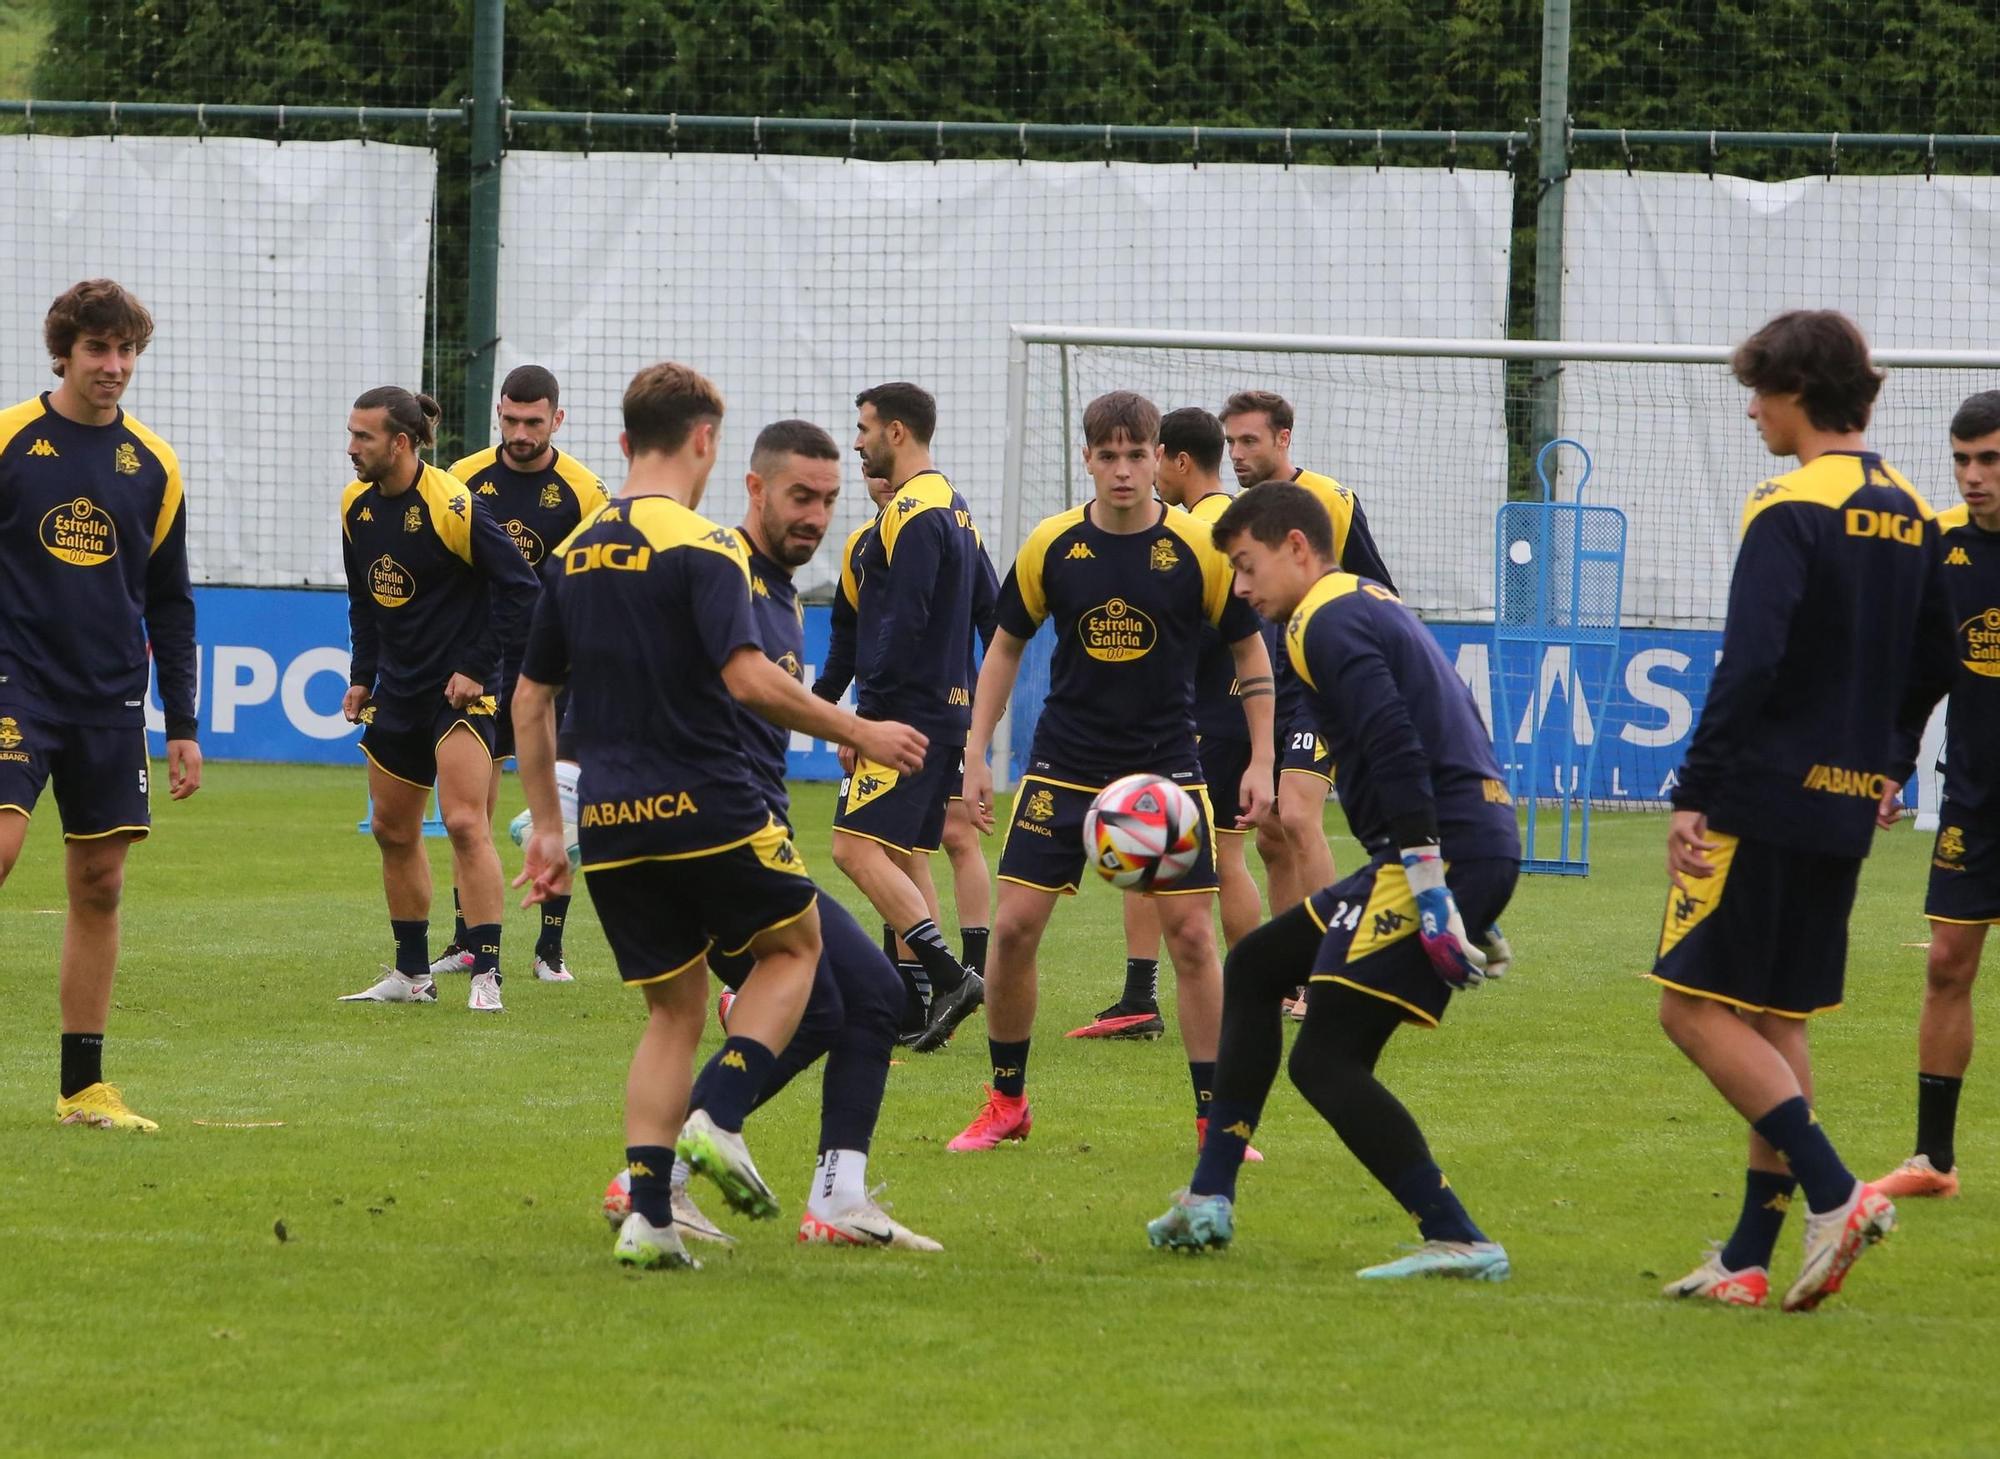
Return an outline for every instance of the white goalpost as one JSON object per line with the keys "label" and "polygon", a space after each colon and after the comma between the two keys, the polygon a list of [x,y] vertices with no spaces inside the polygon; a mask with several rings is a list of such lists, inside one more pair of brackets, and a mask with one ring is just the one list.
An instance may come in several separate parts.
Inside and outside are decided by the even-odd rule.
{"label": "white goalpost", "polygon": [[[1727,370],[1733,346],[1204,332],[1029,323],[1010,326],[1003,494],[996,534],[1003,576],[1034,523],[1090,494],[1081,459],[1081,412],[1090,399],[1110,389],[1137,389],[1165,410],[1192,403],[1216,411],[1238,389],[1277,390],[1296,410],[1291,459],[1355,489],[1403,598],[1438,631],[1491,718],[1483,680],[1493,615],[1495,514],[1504,502],[1538,494],[1530,466],[1539,434],[1573,437],[1588,447],[1596,465],[1586,499],[1622,509],[1630,519],[1623,616],[1635,653],[1613,696],[1628,713],[1610,776],[1629,804],[1659,803],[1650,760],[1685,733],[1710,666],[1691,662],[1721,628],[1742,500],[1756,483],[1781,471],[1743,415],[1747,396]],[[1869,439],[1938,509],[1956,502],[1945,425],[1966,394],[2000,385],[2000,351],[1880,348],[1873,357],[1888,373]],[[994,735],[996,783],[1011,784],[1014,749],[1025,750],[1045,687],[1046,655],[1031,648],[1013,704]],[[1920,805],[1935,807],[1935,750],[1927,738]],[[1608,706],[1570,704],[1581,731],[1593,732]],[[1574,493],[1574,460],[1564,459],[1552,484],[1557,500]]]}

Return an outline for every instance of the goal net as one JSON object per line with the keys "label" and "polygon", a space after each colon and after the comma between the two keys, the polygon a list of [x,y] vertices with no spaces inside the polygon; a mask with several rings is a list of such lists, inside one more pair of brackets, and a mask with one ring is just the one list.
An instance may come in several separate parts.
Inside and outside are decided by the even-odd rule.
{"label": "goal net", "polygon": [[[991,524],[1000,572],[1036,521],[1089,499],[1092,485],[1083,468],[1081,414],[1089,400],[1111,389],[1137,389],[1163,409],[1196,404],[1216,412],[1236,390],[1275,390],[1294,406],[1293,464],[1331,475],[1356,493],[1401,596],[1429,623],[1489,718],[1502,701],[1517,715],[1531,698],[1528,674],[1541,678],[1544,723],[1500,726],[1497,741],[1504,764],[1555,716],[1567,715],[1577,744],[1598,743],[1591,797],[1615,803],[1656,804],[1665,798],[1715,662],[1742,504],[1754,485],[1788,467],[1767,453],[1744,413],[1747,396],[1728,371],[1728,345],[1640,345],[1206,334],[1018,325],[1012,332],[1007,470],[1000,521]],[[1623,510],[1629,519],[1621,660],[1610,669],[1563,660],[1504,665],[1521,682],[1500,695],[1492,653],[1496,515],[1503,502],[1538,496],[1533,448],[1551,434],[1582,442],[1595,463],[1584,499]],[[1945,425],[1967,393],[2000,384],[2000,352],[1877,350],[1889,373],[1868,437],[1936,508],[1956,501]],[[1045,629],[1027,653],[1005,736],[1011,773],[1025,756],[1044,695],[1051,634]],[[1555,497],[1572,498],[1579,458],[1567,451],[1551,461]]]}

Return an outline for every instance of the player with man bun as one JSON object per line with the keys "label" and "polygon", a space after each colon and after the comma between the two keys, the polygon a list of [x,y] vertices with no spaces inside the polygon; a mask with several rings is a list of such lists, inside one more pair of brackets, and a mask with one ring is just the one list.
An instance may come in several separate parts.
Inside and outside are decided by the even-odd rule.
{"label": "player with man bun", "polygon": [[475,508],[466,484],[418,454],[433,444],[440,409],[431,397],[384,385],[359,395],[348,419],[349,455],[357,477],[343,492],[340,514],[352,644],[350,683],[342,708],[349,721],[366,725],[359,744],[368,761],[372,831],[380,852],[396,960],[376,983],[342,1001],[393,1003],[436,1002],[427,932],[433,886],[421,826],[434,784],[452,848],[454,880],[466,907],[473,960],[467,1006],[475,1011],[502,1011],[500,941],[503,889],[488,808],[503,646],[516,636],[536,594],[536,577],[496,520]]}

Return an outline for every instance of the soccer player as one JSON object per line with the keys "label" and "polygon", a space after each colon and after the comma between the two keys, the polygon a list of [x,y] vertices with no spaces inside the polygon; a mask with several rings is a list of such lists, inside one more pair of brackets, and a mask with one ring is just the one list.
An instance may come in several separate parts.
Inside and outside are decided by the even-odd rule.
{"label": "soccer player", "polygon": [[202,785],[202,757],[197,743],[195,619],[187,555],[184,481],[173,449],[118,404],[153,333],[153,319],[140,301],[110,279],[78,282],[54,301],[45,317],[43,334],[57,386],[0,413],[0,885],[18,860],[36,802],[51,778],[64,837],[67,907],[59,969],[60,1059],[56,1117],[61,1124],[153,1132],[158,1124],[133,1112],[103,1076],[102,1059],[119,949],[121,895],[128,847],[150,833],[149,763],[143,725],[149,639],[165,716],[171,798],[184,801]]}
{"label": "soccer player", "polygon": [[[784,824],[773,815],[734,715],[738,701],[784,727],[853,746],[901,775],[914,772],[925,759],[925,736],[903,723],[861,720],[818,699],[764,654],[743,540],[696,513],[715,461],[724,401],[711,383],[689,367],[665,362],[640,371],[624,393],[622,446],[629,473],[618,495],[558,548],[561,569],[538,604],[514,704],[519,767],[532,818],[521,877],[533,902],[568,893],[570,874],[554,767],[556,686],[568,683],[580,772],[582,870],[623,981],[643,989],[649,1013],[628,1074],[625,1126],[632,1206],[613,1249],[618,1261],[643,1266],[691,1265],[672,1218],[671,1171],[676,1155],[719,1186],[730,1206],[760,1219],[779,1210],[743,1142],[741,1127],[799,1026],[823,951],[817,892]],[[689,1087],[706,1002],[704,969],[710,952],[749,957],[724,1043]]]}
{"label": "soccer player", "polygon": [[[953,878],[961,941],[961,962],[971,973],[983,972],[990,927],[991,880],[980,837],[965,809],[961,794],[962,774],[954,774],[941,836]],[[886,477],[864,476],[879,516],[849,533],[841,553],[841,574],[832,604],[827,659],[811,689],[814,694],[836,704],[853,682],[860,583],[865,572],[863,560],[883,509],[895,494]],[[906,985],[907,1004],[901,1025],[905,1043],[923,1035],[929,1012],[931,986],[922,964],[906,954],[892,926],[884,923],[882,944]],[[982,543],[978,553],[979,578],[973,617],[975,634],[990,641],[998,582]],[[934,923],[942,916],[927,854],[912,855],[910,870]],[[967,683],[975,682],[974,649],[968,644]],[[851,755],[843,754],[843,774],[852,774]]]}
{"label": "soccer player", "polygon": [[[1324,832],[1324,807],[1333,787],[1334,765],[1314,731],[1302,688],[1293,678],[1281,647],[1273,643],[1278,682],[1279,781],[1274,820],[1258,827],[1258,850],[1266,864],[1272,912],[1283,911],[1334,880],[1334,860]],[[1250,390],[1231,395],[1220,415],[1231,463],[1240,489],[1248,490],[1269,481],[1291,481],[1312,492],[1328,513],[1334,532],[1334,560],[1341,570],[1395,589],[1370,531],[1355,493],[1327,476],[1294,466],[1290,450],[1295,416],[1289,401],[1272,391]]]}
{"label": "soccer player", "polygon": [[372,832],[379,848],[396,959],[375,984],[340,1001],[429,1004],[437,1001],[427,935],[433,886],[421,826],[433,785],[451,843],[454,881],[465,906],[473,960],[467,1006],[474,1011],[502,1011],[500,949],[503,885],[487,810],[502,650],[535,600],[536,577],[494,517],[475,509],[466,483],[423,460],[418,451],[433,445],[439,410],[432,398],[385,385],[359,395],[348,419],[348,452],[357,477],[344,491],[340,509],[352,645],[350,684],[342,708],[349,722],[366,725],[359,744],[368,761]]}
{"label": "soccer player", "polygon": [[947,1147],[968,1152],[1027,1137],[1033,1124],[1024,1081],[1037,998],[1037,950],[1059,896],[1074,893],[1087,859],[1080,832],[1091,801],[1106,784],[1130,773],[1151,772],[1183,786],[1202,809],[1202,856],[1180,881],[1152,892],[1176,975],[1179,1020],[1194,1090],[1198,1137],[1206,1128],[1221,992],[1210,896],[1217,888],[1213,836],[1193,723],[1193,666],[1204,626],[1216,627],[1231,650],[1251,736],[1251,760],[1235,792],[1252,819],[1268,805],[1271,784],[1270,665],[1258,623],[1230,590],[1230,569],[1197,519],[1155,499],[1160,414],[1145,397],[1119,390],[1093,400],[1084,410],[1084,464],[1094,483],[1093,500],[1040,522],[1024,543],[1001,590],[997,631],[980,673],[966,755],[965,800],[983,831],[994,826],[989,740],[1014,686],[1025,645],[1043,622],[1053,618],[1057,631],[1048,692],[1030,748],[1030,768],[1017,788],[998,870],[1000,886],[988,978],[988,1029],[993,1078],[983,1110]]}
{"label": "soccer player", "polygon": [[1506,1252],[1476,1225],[1439,1169],[1415,1120],[1373,1071],[1397,1026],[1437,1027],[1455,989],[1478,985],[1488,970],[1466,927],[1485,928],[1502,912],[1518,877],[1520,846],[1515,815],[1476,703],[1429,633],[1386,586],[1338,569],[1331,521],[1313,494],[1292,484],[1276,483],[1238,495],[1212,529],[1235,570],[1237,588],[1265,618],[1285,623],[1285,648],[1317,731],[1338,763],[1341,806],[1370,859],[1364,867],[1254,931],[1230,953],[1210,1131],[1187,1191],[1147,1228],[1152,1245],[1195,1250],[1231,1242],[1236,1176],[1284,1052],[1279,1002],[1299,981],[1309,979],[1307,1012],[1289,1060],[1290,1078],[1366,1168],[1417,1222],[1424,1244],[1412,1255],[1358,1272],[1370,1280],[1432,1275],[1500,1280],[1510,1271]]}
{"label": "soccer player", "polygon": [[1662,985],[1659,1018],[1664,1030],[1751,1128],[1742,1216],[1729,1240],[1665,1293],[1755,1307],[1768,1297],[1770,1259],[1795,1187],[1807,1198],[1804,1264],[1782,1302],[1786,1311],[1811,1309],[1839,1289],[1856,1258],[1895,1225],[1892,1200],[1850,1173],[1812,1109],[1808,1019],[1842,1003],[1848,920],[1900,722],[1921,726],[1949,679],[1949,640],[1935,558],[1936,529],[1929,506],[1863,439],[1881,380],[1858,327],[1834,311],[1793,311],[1775,317],[1736,349],[1731,367],[1752,394],[1748,412],[1771,455],[1798,458],[1799,468],[1758,485],[1746,501],[1728,601],[1721,658],[1675,786],[1666,861],[1671,882],[1653,978]]}
{"label": "soccer player", "polygon": [[[1216,857],[1224,942],[1231,947],[1259,923],[1262,902],[1243,853],[1248,829],[1235,794],[1250,761],[1250,739],[1232,652],[1212,627],[1204,631],[1195,665],[1194,715],[1201,772],[1216,811]],[[1215,416],[1195,406],[1170,411],[1161,419],[1157,489],[1160,498],[1211,526],[1232,500],[1218,478],[1225,442],[1222,428]],[[1070,1037],[1150,1040],[1165,1032],[1156,999],[1160,933],[1153,900],[1135,892],[1125,897],[1126,982],[1118,1000]]]}
{"label": "soccer player", "polygon": [[[757,1101],[760,1106],[824,1054],[819,1154],[799,1241],[939,1251],[939,1244],[889,1218],[872,1197],[867,1181],[868,1154],[905,1005],[905,989],[893,963],[837,900],[819,903],[822,949],[804,1015]],[[803,615],[791,574],[810,560],[824,537],[839,490],[841,454],[832,437],[811,422],[787,419],[766,427],[756,439],[746,483],[749,505],[740,531],[748,549],[753,604],[765,656],[796,679],[803,674]],[[738,703],[737,727],[771,814],[789,825],[790,807],[785,775],[789,732]],[[717,955],[710,962],[717,975],[734,987],[750,969],[750,957]],[[674,1180],[684,1180],[686,1167],[677,1161]]]}
{"label": "soccer player", "polygon": [[[598,477],[552,444],[564,420],[556,377],[541,365],[521,365],[509,372],[502,384],[497,412],[502,443],[459,459],[449,471],[470,488],[474,504],[497,520],[531,569],[538,569],[550,550],[607,500]],[[487,805],[489,821],[498,804],[502,761],[514,757],[511,698],[529,625],[524,615],[516,639],[501,645],[501,669]],[[573,982],[563,955],[563,934],[569,903],[556,898],[540,907],[541,922],[533,959],[533,976],[547,982]],[[469,972],[474,962],[458,890],[454,887],[455,929],[452,942],[432,965],[433,974]]]}
{"label": "soccer player", "polygon": [[[1974,1021],[1970,998],[1988,927],[2000,922],[2000,736],[2000,615],[2000,390],[1969,396],[1950,421],[1952,459],[1962,504],[1939,515],[1942,590],[1949,606],[1956,663],[1949,689],[1944,791],[1924,910],[1932,932],[1918,1033],[1918,1096],[1915,1152],[1874,1186],[1888,1198],[1958,1195],[1955,1153],[1956,1112],[1962,1083],[1973,1052]],[[1916,764],[1917,742],[1906,735],[1879,806],[1878,825],[1892,826],[1900,813],[1899,792]]]}
{"label": "soccer player", "polygon": [[868,899],[928,977],[931,995],[925,1028],[911,1043],[920,1052],[935,1051],[983,1000],[983,981],[951,955],[912,871],[912,856],[939,848],[950,790],[959,767],[970,711],[969,648],[983,556],[965,503],[932,463],[930,445],[936,423],[936,403],[929,393],[909,382],[890,382],[859,393],[856,448],[867,476],[886,479],[893,494],[863,543],[857,598],[855,679],[857,712],[866,719],[903,718],[930,736],[930,759],[916,775],[906,776],[862,758],[842,782],[834,819],[833,860]]}

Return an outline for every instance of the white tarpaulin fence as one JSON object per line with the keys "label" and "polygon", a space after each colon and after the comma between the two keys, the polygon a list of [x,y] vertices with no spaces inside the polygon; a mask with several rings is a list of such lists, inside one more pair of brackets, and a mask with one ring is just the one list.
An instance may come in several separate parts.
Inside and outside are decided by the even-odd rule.
{"label": "white tarpaulin fence", "polygon": [[346,414],[359,391],[386,382],[417,388],[422,364],[436,156],[427,149],[352,142],[279,144],[243,139],[13,137],[0,138],[0,250],[11,262],[11,286],[0,298],[0,338],[8,341],[5,400],[23,399],[54,384],[41,343],[43,315],[56,294],[83,277],[110,276],[131,289],[153,313],[157,331],[125,400],[129,410],[173,445],[182,460],[190,506],[190,555],[196,581],[256,585],[340,583],[337,494],[351,474],[344,452]]}
{"label": "white tarpaulin fence", "polygon": [[[757,428],[786,415],[816,420],[848,444],[856,390],[888,379],[913,378],[939,397],[938,461],[972,503],[995,544],[1005,448],[1007,325],[1024,319],[1130,327],[1504,336],[1512,180],[1504,172],[968,161],[887,164],[812,158],[510,152],[505,161],[499,370],[536,362],[556,371],[570,415],[560,442],[605,476],[617,476],[618,401],[632,372],[659,358],[677,358],[709,373],[729,400],[722,459],[703,510],[727,522],[742,511],[742,473]],[[1494,366],[1490,395],[1452,418],[1473,422],[1464,457],[1501,464],[1443,480],[1352,479],[1384,522],[1461,522],[1480,563],[1492,510],[1505,493],[1500,381]],[[1385,427],[1373,412],[1349,411],[1331,432],[1302,407],[1303,462],[1347,479],[1342,462],[1386,459]],[[1193,403],[1215,409],[1229,390],[1285,381],[1188,377],[1182,360],[1158,377],[1091,378],[1089,387],[1153,389],[1162,408]],[[1027,499],[1048,511],[1061,507],[1060,458],[1043,451]],[[1062,440],[1061,403],[1052,387],[1038,404],[1043,446]],[[843,531],[872,512],[852,469],[839,524]],[[827,583],[834,554],[823,552],[801,584]]]}
{"label": "white tarpaulin fence", "polygon": [[[2000,311],[2000,178],[1816,177],[1767,185],[1718,175],[1579,171],[1567,183],[1564,337],[1641,344],[1706,344],[1739,340],[1785,308],[1837,308],[1854,316],[1877,348],[1990,349]],[[1588,444],[1597,465],[1590,498],[1626,509],[1631,519],[1626,605],[1628,621],[1703,627],[1720,625],[1741,505],[1755,483],[1789,467],[1766,454],[1744,411],[1748,396],[1723,367],[1571,363],[1563,375],[1563,429]],[[1900,369],[1890,371],[1868,434],[1872,443],[1937,506],[1956,500],[1945,428],[1964,395],[2000,385],[2000,373],[1982,370]]]}

